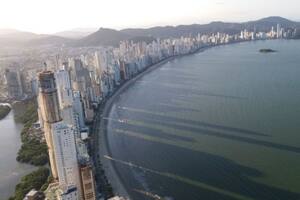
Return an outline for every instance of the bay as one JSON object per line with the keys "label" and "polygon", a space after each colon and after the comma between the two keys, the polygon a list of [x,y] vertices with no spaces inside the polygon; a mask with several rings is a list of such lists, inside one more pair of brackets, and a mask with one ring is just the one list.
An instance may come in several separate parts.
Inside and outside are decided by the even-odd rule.
{"label": "bay", "polygon": [[[108,132],[108,142],[115,165],[121,179],[133,199],[154,199],[149,196],[157,195],[164,198],[197,200],[234,199],[293,200],[300,199],[300,53],[300,41],[292,40],[273,40],[241,43],[211,48],[203,52],[176,59],[151,72],[140,79],[121,95],[114,103],[109,115]],[[258,51],[263,48],[275,49],[276,53],[263,54]]]}

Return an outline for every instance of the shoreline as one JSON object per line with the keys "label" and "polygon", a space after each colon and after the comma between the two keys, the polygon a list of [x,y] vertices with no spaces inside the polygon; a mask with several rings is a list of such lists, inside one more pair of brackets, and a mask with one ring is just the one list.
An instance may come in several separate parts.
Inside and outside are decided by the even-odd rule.
{"label": "shoreline", "polygon": [[0,120],[2,120],[6,118],[11,111],[11,109],[12,109],[10,105],[5,104],[1,104],[0,102]]}
{"label": "shoreline", "polygon": [[131,199],[129,193],[128,195],[129,188],[126,187],[113,161],[104,157],[107,156],[111,157],[111,152],[109,144],[108,137],[107,129],[108,121],[102,118],[108,118],[113,104],[116,98],[118,98],[120,94],[127,90],[134,83],[145,75],[162,66],[170,61],[183,57],[196,54],[207,50],[214,47],[218,47],[222,46],[233,45],[241,43],[249,42],[264,41],[262,40],[257,40],[253,41],[251,40],[249,41],[242,41],[226,43],[226,44],[209,45],[201,47],[191,52],[184,54],[171,56],[145,68],[144,70],[140,72],[131,79],[124,82],[115,90],[111,96],[107,97],[104,103],[100,105],[101,112],[97,111],[95,119],[93,126],[93,136],[97,135],[96,136],[96,141],[95,141],[97,145],[96,149],[99,148],[96,153],[98,159],[99,158],[106,176],[113,189],[114,195],[118,196],[122,196],[126,198]]}
{"label": "shoreline", "polygon": [[[48,163],[46,160],[46,146],[42,149],[43,144],[36,135],[27,135],[32,127],[32,125],[36,120],[35,109],[33,106],[34,113],[31,113],[31,102],[35,99],[29,99],[20,101],[16,101],[11,104],[7,103],[9,104],[12,110],[18,110],[20,106],[25,107],[24,111],[18,114],[14,113],[14,117],[12,120],[17,124],[23,125],[19,132],[20,142],[20,146],[16,154],[16,159],[15,157],[16,162],[23,165],[30,166],[31,170],[27,173],[21,176],[19,181],[15,185],[13,193],[11,194],[9,198],[14,198],[17,194],[19,195],[21,194],[25,196],[27,192],[23,194],[21,189],[15,187],[18,185],[23,185],[20,188],[24,187],[34,180],[33,178],[27,178],[27,180],[24,184],[21,180],[25,177],[30,177],[34,174],[38,174],[40,170],[49,170]],[[43,181],[39,182],[41,187],[47,183],[48,178]],[[40,158],[44,154],[42,154],[43,150],[45,155],[44,160]],[[30,155],[30,159],[26,159],[27,155]],[[43,188],[35,188],[39,190]],[[50,177],[50,171],[49,174],[47,177]],[[37,146],[39,149],[36,151]],[[17,105],[19,107],[13,107]],[[27,146],[24,148],[22,147]]]}
{"label": "shoreline", "polygon": [[[113,189],[113,193],[117,196],[121,196],[126,198],[131,199],[128,190],[122,180],[119,173],[116,168],[115,163],[111,160],[104,157],[107,156],[111,156],[111,152],[108,140],[108,136],[107,129],[108,121],[102,118],[108,118],[110,112],[115,99],[119,97],[119,95],[125,91],[133,84],[139,79],[145,75],[160,67],[172,60],[186,56],[192,55],[220,45],[214,45],[212,46],[207,46],[201,47],[191,52],[185,54],[179,55],[175,55],[164,59],[154,64],[147,67],[131,79],[125,82],[110,96],[107,99],[101,106],[102,110],[98,111],[94,119],[93,130],[93,135],[97,141],[94,141],[96,146],[92,149],[97,152],[94,152],[94,156],[97,155],[97,159],[99,159],[106,176]],[[97,162],[95,165],[97,166]]]}
{"label": "shoreline", "polygon": [[[4,156],[3,158],[9,165],[11,167],[7,167],[8,165],[3,165],[1,168],[5,174],[2,174],[0,178],[0,196],[8,200],[10,197],[15,195],[15,187],[20,183],[22,178],[36,170],[37,170],[37,167],[27,163],[22,163],[17,161],[16,159],[18,152],[22,145],[21,136],[21,132],[24,127],[24,124],[16,122],[14,119],[14,112],[12,109],[5,118],[1,122],[1,128],[5,128],[2,130],[8,130],[2,133],[4,137],[1,137],[1,139],[5,139],[7,145],[9,143],[9,150],[2,151]],[[5,135],[11,135],[8,139]],[[4,105],[9,105],[11,104],[4,103]],[[6,148],[4,144],[4,146],[1,148]]]}

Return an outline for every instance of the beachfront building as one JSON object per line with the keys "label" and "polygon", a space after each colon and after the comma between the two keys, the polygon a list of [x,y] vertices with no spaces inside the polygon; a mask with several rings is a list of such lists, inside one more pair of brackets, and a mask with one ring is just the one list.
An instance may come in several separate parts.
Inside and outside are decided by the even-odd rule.
{"label": "beachfront building", "polygon": [[69,58],[62,68],[55,72],[45,71],[39,75],[40,88],[39,101],[39,111],[40,121],[43,125],[44,130],[48,147],[52,174],[59,184],[58,188],[60,196],[69,197],[73,197],[78,196],[79,199],[87,199],[92,200],[96,198],[95,185],[92,168],[93,164],[89,158],[86,141],[89,137],[88,129],[86,124],[93,121],[95,108],[110,97],[120,85],[132,78],[152,65],[173,57],[192,53],[202,48],[217,45],[250,40],[275,38],[276,34],[284,35],[283,30],[278,28],[276,33],[273,28],[269,33],[243,30],[238,34],[229,35],[224,33],[200,34],[184,37],[164,39],[157,39],[148,43],[142,42],[123,41],[118,48],[109,47],[99,49],[98,51],[79,56]]}
{"label": "beachfront building", "polygon": [[84,198],[86,200],[96,200],[96,193],[94,179],[94,175],[93,170],[91,164],[82,164],[80,167],[80,173],[82,181],[83,192]]}
{"label": "beachfront building", "polygon": [[58,174],[58,180],[61,187],[66,188],[73,187],[71,188],[76,188],[78,194],[81,195],[81,182],[79,172],[79,168],[77,158],[77,153],[76,149],[75,138],[74,127],[68,125],[63,122],[59,122],[52,125],[53,135],[53,143],[55,151],[54,150],[55,155]]}
{"label": "beachfront building", "polygon": [[38,98],[38,101],[40,113],[40,120],[43,124],[42,126],[44,130],[45,138],[47,143],[49,156],[52,175],[55,180],[58,180],[58,175],[56,162],[53,143],[52,126],[52,124],[62,121],[60,112],[59,103],[55,80],[54,73],[50,71],[44,71],[39,74],[39,82],[40,90]]}
{"label": "beachfront building", "polygon": [[44,71],[39,74],[40,93],[39,96],[39,107],[41,111],[41,115],[40,116],[42,119],[44,131],[49,153],[50,163],[52,175],[55,181],[59,182],[60,188],[65,191],[67,190],[64,188],[76,188],[77,193],[80,198],[81,192],[81,184],[79,174],[79,170],[78,166],[76,149],[75,144],[74,131],[74,127],[65,123],[63,120],[61,113],[61,108],[56,85],[56,81],[55,77],[54,72],[50,71]]}
{"label": "beachfront building", "polygon": [[[91,166],[86,143],[82,139],[82,134],[87,135],[83,138],[88,139],[88,132],[85,123],[86,120],[85,109],[81,92],[87,89],[85,84],[79,85],[80,90],[74,91],[71,81],[75,81],[70,78],[70,73],[65,68],[55,72],[49,71],[44,71],[39,74],[39,83],[40,87],[39,100],[40,120],[43,124],[44,131],[49,151],[51,169],[55,182],[50,185],[46,192],[46,196],[49,196],[49,199],[74,200],[92,200],[96,198],[95,189],[94,178]],[[78,65],[77,70],[82,70]],[[84,82],[87,80],[80,79]]]}

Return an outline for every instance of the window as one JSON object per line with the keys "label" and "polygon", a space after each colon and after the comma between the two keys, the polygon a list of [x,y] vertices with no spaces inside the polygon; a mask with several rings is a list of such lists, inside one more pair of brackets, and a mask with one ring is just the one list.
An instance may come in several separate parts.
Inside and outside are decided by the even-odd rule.
{"label": "window", "polygon": [[88,183],[84,185],[84,186],[86,190],[92,189],[92,183]]}

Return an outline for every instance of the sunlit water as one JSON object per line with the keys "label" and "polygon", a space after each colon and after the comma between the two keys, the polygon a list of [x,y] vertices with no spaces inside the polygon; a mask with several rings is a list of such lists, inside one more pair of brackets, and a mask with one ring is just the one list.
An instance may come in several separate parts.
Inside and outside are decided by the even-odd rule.
{"label": "sunlit water", "polygon": [[[162,197],[171,197],[177,200],[198,200],[249,199],[274,200],[300,200],[300,41],[282,41],[264,41],[244,43],[212,48],[204,52],[174,60],[148,74],[138,81],[118,98],[111,111],[108,127],[108,141],[116,168],[129,192],[135,200],[146,199],[146,191],[148,196],[157,194]],[[272,48],[279,52],[266,54],[259,53],[260,48]]]}
{"label": "sunlit water", "polygon": [[32,171],[34,167],[29,165],[21,164],[16,161],[17,152],[21,144],[20,133],[22,129],[22,125],[15,123],[13,113],[13,111],[11,111],[8,116],[0,121],[0,200],[7,200],[14,192],[16,184],[20,181],[21,177]]}

